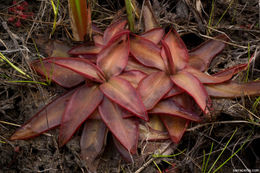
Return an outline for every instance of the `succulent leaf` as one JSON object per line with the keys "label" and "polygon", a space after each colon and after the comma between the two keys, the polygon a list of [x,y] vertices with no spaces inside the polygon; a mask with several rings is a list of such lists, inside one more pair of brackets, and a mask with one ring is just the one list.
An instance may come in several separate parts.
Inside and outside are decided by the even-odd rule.
{"label": "succulent leaf", "polygon": [[202,84],[198,79],[189,73],[183,71],[171,76],[172,81],[179,87],[184,90],[194,98],[197,103],[200,107],[206,114],[209,113],[209,107],[211,107],[211,102],[209,97],[206,91],[204,86]]}
{"label": "succulent leaf", "polygon": [[116,103],[134,114],[140,118],[146,121],[148,121],[148,117],[147,113],[140,96],[133,86],[128,81],[118,77],[112,77],[108,82],[104,83],[100,86],[101,91],[110,99],[114,101]]}
{"label": "succulent leaf", "polygon": [[123,71],[127,64],[129,52],[129,42],[127,37],[125,40],[125,36],[127,35],[122,35],[118,40],[104,48],[98,55],[97,58],[97,66],[100,67],[107,78],[109,79],[110,77],[118,75]]}
{"label": "succulent leaf", "polygon": [[170,50],[173,60],[175,68],[173,69],[179,70],[183,69],[187,65],[189,58],[188,52],[186,47],[184,43],[177,32],[173,29],[168,32],[169,33],[165,36],[164,40],[165,42],[168,46]]}
{"label": "succulent leaf", "polygon": [[85,79],[83,76],[73,71],[63,67],[50,63],[45,59],[46,60],[38,60],[32,63],[31,65],[34,70],[43,76],[45,76],[48,81],[50,79],[59,85],[66,88],[71,88],[78,85],[78,84],[82,83]]}
{"label": "succulent leaf", "polygon": [[164,34],[164,30],[161,28],[156,28],[152,29],[148,31],[141,34],[140,36],[154,43],[154,44],[158,44],[162,39]]}
{"label": "succulent leaf", "polygon": [[85,59],[79,58],[64,58],[52,57],[45,60],[49,62],[49,63],[53,63],[62,67],[66,68],[75,72],[91,80],[93,80],[97,82],[103,82],[104,80],[104,76],[99,68],[95,65],[89,61]]}
{"label": "succulent leaf", "polygon": [[173,84],[169,76],[166,75],[165,72],[155,72],[146,77],[140,82],[138,87],[137,90],[140,94],[143,102],[147,110],[149,110],[153,108],[169,91],[172,88]]}
{"label": "succulent leaf", "polygon": [[226,41],[229,39],[224,35],[220,35],[211,40],[209,40],[203,43],[192,50],[189,53],[190,58],[189,63],[190,66],[197,69],[201,71],[203,71],[207,70],[213,58],[224,49],[225,45],[224,41]]}
{"label": "succulent leaf", "polygon": [[60,128],[59,141],[59,145],[62,146],[67,143],[67,142],[72,136],[79,127],[95,110],[103,99],[103,95],[102,93],[96,85],[90,87],[86,85],[83,85],[83,86],[77,89],[70,99],[63,114]]}
{"label": "succulent leaf", "polygon": [[96,172],[99,162],[99,157],[103,152],[106,143],[106,139],[108,130],[106,126],[102,121],[103,120],[89,120],[84,123],[84,128],[82,132],[80,143],[81,151],[81,157],[85,162],[90,172]]}
{"label": "succulent leaf", "polygon": [[160,116],[160,117],[162,121],[166,127],[170,136],[171,140],[176,143],[179,143],[184,133],[185,132],[189,122],[188,120],[182,118],[171,116]]}
{"label": "succulent leaf", "polygon": [[244,96],[249,95],[260,95],[260,81],[251,82],[245,83],[239,83],[232,81],[227,82],[213,85],[205,85],[205,87],[209,95],[214,97],[227,98],[232,98]]}
{"label": "succulent leaf", "polygon": [[130,40],[130,51],[131,53],[136,59],[138,61],[144,65],[149,67],[153,67],[164,71],[165,70],[165,66],[163,61],[160,55],[160,49],[157,45],[150,41],[138,36],[138,37],[136,36],[135,38]]}
{"label": "succulent leaf", "polygon": [[201,121],[201,117],[195,113],[191,111],[187,110],[180,105],[178,103],[171,99],[167,99],[159,102],[153,109],[148,112],[151,114],[160,114],[161,116],[161,117],[165,115],[166,116],[175,116],[181,118],[183,118],[187,120],[196,121],[196,122]]}
{"label": "succulent leaf", "polygon": [[76,90],[72,90],[62,96],[59,97],[44,107],[29,120],[23,125],[11,136],[10,140],[26,139],[31,138],[35,136],[37,136],[43,133],[48,130],[60,125],[62,117],[64,111],[68,101],[72,95],[75,91]]}
{"label": "succulent leaf", "polygon": [[116,139],[121,143],[123,147],[125,147],[127,151],[133,154],[137,151],[136,150],[138,139],[138,122],[132,119],[123,119],[122,114],[121,108],[115,104],[105,97],[104,97],[103,101],[99,107],[99,111],[102,119],[105,123],[106,125],[113,134]]}

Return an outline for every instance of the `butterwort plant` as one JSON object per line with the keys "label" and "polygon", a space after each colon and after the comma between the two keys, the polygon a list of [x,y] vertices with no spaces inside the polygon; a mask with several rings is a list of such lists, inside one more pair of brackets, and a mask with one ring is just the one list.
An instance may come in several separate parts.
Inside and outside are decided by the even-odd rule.
{"label": "butterwort plant", "polygon": [[[43,108],[22,126],[11,136],[10,140],[25,139],[35,137],[52,128],[59,127],[59,145],[62,146],[66,144],[80,127],[84,126],[81,137],[82,158],[86,160],[89,167],[97,164],[96,159],[103,151],[108,130],[112,132],[113,140],[118,150],[127,161],[131,160],[129,154],[135,154],[139,138],[158,140],[170,138],[173,142],[178,143],[183,135],[190,121],[200,122],[204,117],[200,115],[208,116],[212,111],[212,104],[211,97],[222,97],[229,98],[243,95],[260,95],[260,81],[239,84],[231,80],[233,75],[248,68],[248,64],[241,64],[212,75],[204,73],[208,68],[212,59],[224,49],[225,45],[223,41],[227,40],[226,35],[219,35],[213,40],[208,40],[189,52],[179,35],[174,29],[170,29],[166,35],[164,29],[155,27],[150,28],[144,33],[136,36],[126,28],[127,20],[120,20],[111,24],[104,32],[92,26],[94,43],[90,46],[84,44],[73,48],[67,52],[72,57],[51,57],[35,61],[31,65],[38,73],[63,87],[68,89],[68,92],[57,98]],[[150,130],[142,130],[147,126]],[[168,130],[165,134],[164,127]]]}

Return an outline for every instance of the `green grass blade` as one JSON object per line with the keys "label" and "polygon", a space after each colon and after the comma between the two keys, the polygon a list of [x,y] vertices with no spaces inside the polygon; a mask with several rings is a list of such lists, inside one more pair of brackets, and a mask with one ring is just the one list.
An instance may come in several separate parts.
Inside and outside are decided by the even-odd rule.
{"label": "green grass blade", "polygon": [[201,167],[202,172],[203,172],[205,164],[206,159],[205,150],[203,150],[203,160],[202,169]]}
{"label": "green grass blade", "polygon": [[238,150],[234,153],[225,161],[215,170],[214,171],[213,173],[217,172],[219,169],[220,169],[231,159],[241,150],[248,141],[251,136],[252,135],[249,135],[245,142],[244,142]]}
{"label": "green grass blade", "polygon": [[205,173],[209,162],[210,158],[213,148],[214,142],[213,144],[212,142],[211,147],[208,158],[207,159],[204,169],[203,168],[202,172]]}
{"label": "green grass blade", "polygon": [[13,68],[18,72],[23,75],[26,76],[26,77],[31,79],[32,78],[18,67],[16,66],[11,62],[0,52],[0,58],[5,61]]}
{"label": "green grass blade", "polygon": [[253,104],[252,108],[254,113],[255,112],[258,111],[256,109],[259,104],[260,100],[260,97],[258,97]]}
{"label": "green grass blade", "polygon": [[220,23],[222,19],[225,15],[229,9],[232,5],[234,1],[235,0],[232,0],[229,5],[220,18],[215,26],[216,26]]}
{"label": "green grass blade", "polygon": [[158,158],[164,158],[175,157],[185,152],[187,150],[185,149],[182,151],[181,151],[178,153],[171,155],[157,155],[155,154],[151,157]]}
{"label": "green grass blade", "polygon": [[154,160],[153,162],[158,170],[160,172],[158,173],[162,173],[161,169],[159,167]]}
{"label": "green grass blade", "polygon": [[51,0],[51,4],[53,9],[54,16],[53,29],[52,27],[51,37],[53,35],[56,29],[56,25],[58,13],[59,5],[60,1],[58,0],[57,0],[57,4],[56,7],[53,0]]}
{"label": "green grass blade", "polygon": [[26,83],[39,84],[47,86],[47,85],[49,85],[44,82],[33,81],[21,80],[15,80],[11,81],[12,80],[6,82],[15,83]]}
{"label": "green grass blade", "polygon": [[230,138],[221,152],[217,158],[212,165],[208,172],[209,173],[210,173],[212,169],[213,169],[215,165],[222,155],[223,153],[226,149],[228,145],[237,131],[237,127],[236,130],[235,130]]}
{"label": "green grass blade", "polygon": [[212,1],[211,5],[212,3],[211,8],[210,16],[208,24],[208,34],[211,32],[210,27],[212,26],[213,20],[214,8],[215,4],[214,0],[212,0]]}

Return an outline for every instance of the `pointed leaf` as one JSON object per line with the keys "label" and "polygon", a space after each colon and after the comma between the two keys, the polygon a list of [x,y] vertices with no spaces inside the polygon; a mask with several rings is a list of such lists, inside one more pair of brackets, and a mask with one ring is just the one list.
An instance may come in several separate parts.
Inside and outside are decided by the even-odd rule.
{"label": "pointed leaf", "polygon": [[171,139],[173,142],[178,143],[181,139],[189,123],[189,121],[182,118],[170,116],[160,116],[160,117],[167,129]]}
{"label": "pointed leaf", "polygon": [[182,89],[175,85],[174,84],[172,88],[164,97],[164,99],[172,97],[180,94],[184,92]]}
{"label": "pointed leaf", "polygon": [[161,41],[164,34],[164,30],[161,28],[156,28],[152,29],[146,32],[141,34],[140,36],[154,43],[155,44],[157,44]]}
{"label": "pointed leaf", "polygon": [[178,33],[174,30],[173,29],[169,31],[169,33],[165,36],[164,40],[168,46],[170,50],[173,60],[174,65],[176,70],[180,70],[182,69],[187,65],[189,57],[187,49],[184,43],[181,38],[180,38]]}
{"label": "pointed leaf", "polygon": [[229,39],[224,35],[220,35],[211,40],[209,40],[203,43],[194,49],[190,51],[189,56],[190,54],[190,59],[189,64],[190,66],[197,69],[201,71],[205,71],[209,67],[210,63],[214,57],[218,54],[224,49],[225,45],[226,44],[222,41],[226,41]]}
{"label": "pointed leaf", "polygon": [[162,40],[161,42],[162,44],[162,48],[161,53],[162,57],[164,60],[164,62],[167,68],[167,70],[169,73],[170,74],[175,74],[175,68],[172,55],[171,56],[171,52],[168,46],[165,41]]}
{"label": "pointed leaf", "polygon": [[69,54],[74,56],[83,55],[97,55],[102,49],[102,47],[98,46],[91,45],[93,46],[85,45],[80,45],[78,46],[77,46],[73,48],[68,51]]}
{"label": "pointed leaf", "polygon": [[127,81],[118,77],[112,77],[108,82],[104,83],[99,87],[102,91],[107,97],[115,102],[121,106],[134,114],[140,118],[145,120],[148,121],[148,116],[145,108],[140,97],[140,96],[132,85]]}
{"label": "pointed leaf", "polygon": [[140,71],[146,74],[151,74],[151,73],[159,71],[158,69],[154,68],[144,67],[146,66],[142,65],[133,58],[131,57],[130,56],[127,64],[127,65],[125,69],[125,71],[130,71],[135,70]]}
{"label": "pointed leaf", "polygon": [[129,43],[128,39],[124,39],[124,37],[127,35],[124,35],[117,40],[117,41],[106,47],[98,54],[97,61],[97,66],[101,68],[107,78],[120,74],[124,69],[127,64],[128,57],[129,53]]}
{"label": "pointed leaf", "polygon": [[113,141],[115,145],[115,146],[122,157],[126,162],[131,163],[132,160],[132,156],[128,150],[122,146],[122,144],[116,139],[117,138],[113,136]]}
{"label": "pointed leaf", "polygon": [[253,57],[251,57],[248,63],[236,65],[236,66],[231,67],[227,69],[225,69],[221,71],[214,74],[213,76],[219,76],[217,77],[221,76],[225,76],[230,74],[233,73],[233,75],[234,75],[245,70],[249,68],[249,66],[253,59]]}
{"label": "pointed leaf", "polygon": [[241,84],[231,81],[230,82],[220,83],[222,84],[209,85],[205,85],[205,87],[209,95],[214,97],[229,98],[239,97],[247,95],[260,95],[260,81],[251,82],[245,83],[241,83]]}
{"label": "pointed leaf", "polygon": [[153,67],[161,70],[165,70],[165,66],[160,54],[160,49],[157,45],[150,41],[138,36],[134,37],[136,38],[130,40],[130,51],[131,53],[137,60],[138,61],[144,65],[149,67]]}
{"label": "pointed leaf", "polygon": [[102,47],[104,46],[103,37],[102,35],[96,34],[98,35],[94,35],[93,38],[95,45],[95,46]]}
{"label": "pointed leaf", "polygon": [[148,112],[151,114],[162,114],[170,116],[174,116],[182,118],[193,121],[201,121],[201,120],[200,116],[193,112],[189,111],[185,109],[180,105],[171,99],[166,99],[168,100],[163,100],[158,103],[153,109]]}
{"label": "pointed leaf", "polygon": [[38,60],[36,61],[31,64],[32,68],[40,74],[46,77],[47,80],[51,79],[53,81],[59,85],[66,88],[70,88],[75,86],[81,83],[85,80],[85,78],[79,74],[66,68],[56,65],[52,63],[47,62],[46,59],[44,60]]}
{"label": "pointed leaf", "polygon": [[96,65],[85,59],[79,58],[60,58],[52,57],[45,60],[51,63],[55,63],[55,64],[71,70],[91,80],[93,80],[99,82],[103,82],[104,80],[103,74],[102,73]]}
{"label": "pointed leaf", "polygon": [[138,87],[137,90],[140,94],[143,102],[147,110],[149,110],[153,108],[167,93],[172,88],[173,84],[169,77],[163,72],[155,72],[145,78],[140,82]]}
{"label": "pointed leaf", "polygon": [[141,80],[145,77],[146,77],[146,74],[140,71],[136,70],[131,70],[133,71],[127,71],[123,73],[118,76],[119,77],[126,80],[130,82],[134,88],[137,88],[138,85]]}
{"label": "pointed leaf", "polygon": [[62,96],[59,97],[47,105],[42,109],[23,125],[11,136],[10,140],[28,139],[29,138],[40,135],[41,134],[48,130],[60,125],[60,124],[62,117],[64,111],[68,101],[74,92],[76,90],[71,90],[71,91]]}
{"label": "pointed leaf", "polygon": [[[190,73],[194,76],[199,80],[200,80],[201,83],[208,84],[212,84],[221,83],[227,81],[231,79],[233,75],[232,71],[231,71],[225,75],[221,76],[214,76],[214,75],[212,76],[202,72],[194,68],[188,67],[190,68],[184,68],[186,69],[182,70]],[[233,71],[234,73],[234,70]]]}
{"label": "pointed leaf", "polygon": [[184,90],[194,98],[197,103],[200,107],[206,114],[209,113],[209,107],[211,106],[211,102],[209,97],[204,87],[200,81],[195,77],[189,73],[184,71],[171,76],[172,81],[178,86]]}
{"label": "pointed leaf", "polygon": [[138,123],[132,119],[123,119],[122,116],[121,108],[114,103],[112,103],[108,98],[104,97],[103,101],[99,107],[99,111],[102,119],[113,134],[116,138],[122,145],[124,147],[131,153],[133,154],[136,152],[138,139]]}
{"label": "pointed leaf", "polygon": [[110,40],[112,38],[121,31],[124,30],[126,23],[127,25],[127,20],[120,20],[116,22],[111,24],[106,30],[105,29],[103,40],[105,46]]}
{"label": "pointed leaf", "polygon": [[67,142],[72,136],[79,127],[95,110],[98,105],[99,105],[103,98],[103,94],[102,93],[97,86],[93,85],[95,86],[90,87],[84,84],[81,88],[77,89],[77,90],[71,97],[67,105],[64,113],[62,119],[60,128],[59,141],[59,145],[62,146],[67,143]]}
{"label": "pointed leaf", "polygon": [[103,152],[105,146],[107,134],[108,130],[105,124],[100,120],[89,120],[84,123],[84,128],[82,133],[80,142],[81,152],[81,158],[84,160],[89,171],[94,172],[96,172],[99,162],[99,157]]}
{"label": "pointed leaf", "polygon": [[149,0],[145,0],[145,3],[143,9],[143,16],[145,28],[145,31],[152,30],[150,29],[157,28],[159,26],[158,21],[157,21],[155,16],[153,12],[153,10]]}

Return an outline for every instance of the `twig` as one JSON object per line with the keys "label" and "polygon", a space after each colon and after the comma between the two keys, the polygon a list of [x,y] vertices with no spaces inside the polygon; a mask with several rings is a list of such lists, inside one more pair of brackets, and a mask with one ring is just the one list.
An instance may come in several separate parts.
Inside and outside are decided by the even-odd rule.
{"label": "twig", "polygon": [[[154,154],[161,155],[166,155],[166,153],[169,153],[168,149],[172,143],[171,141],[169,142],[164,146],[161,148],[160,148],[154,152]],[[150,159],[145,163],[144,163],[142,167],[140,167],[137,171],[136,169],[135,173],[139,173],[143,170],[151,163],[156,159],[158,159],[154,157]],[[170,151],[171,153],[172,151],[172,147]]]}

